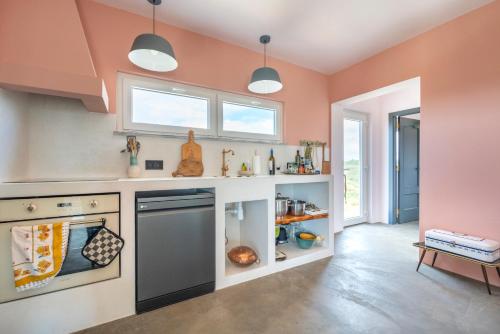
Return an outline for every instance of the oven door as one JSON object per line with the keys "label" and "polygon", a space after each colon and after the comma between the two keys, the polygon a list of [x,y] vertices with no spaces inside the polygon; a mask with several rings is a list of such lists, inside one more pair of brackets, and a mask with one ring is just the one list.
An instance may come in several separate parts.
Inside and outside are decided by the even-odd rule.
{"label": "oven door", "polygon": [[[119,213],[113,213],[109,214],[102,214],[79,216],[65,218],[45,219],[7,223],[0,223],[0,303],[42,294],[97,282],[120,277],[120,255],[110,265],[103,267],[94,264],[90,261],[83,257],[81,253],[82,249],[89,239],[99,230],[102,225],[100,222],[90,223],[85,223],[85,221],[99,220],[104,217],[106,221],[105,226],[119,235]],[[14,286],[11,255],[11,238],[10,231],[12,227],[18,225],[20,226],[56,223],[57,222],[66,221],[71,222],[67,253],[60,272],[48,285],[41,288],[17,292]]]}
{"label": "oven door", "polygon": [[100,268],[100,266],[90,261],[82,255],[82,250],[85,246],[100,229],[105,224],[98,222],[93,223],[79,223],[70,225],[70,229],[68,241],[67,252],[61,270],[57,276],[62,276]]}

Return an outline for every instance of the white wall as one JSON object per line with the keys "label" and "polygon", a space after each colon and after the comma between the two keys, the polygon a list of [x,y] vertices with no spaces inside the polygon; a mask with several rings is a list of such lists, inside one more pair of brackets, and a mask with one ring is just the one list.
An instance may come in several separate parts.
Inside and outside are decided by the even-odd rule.
{"label": "white wall", "polygon": [[[8,108],[10,117],[17,126],[15,130],[9,130],[4,136],[16,145],[9,148],[9,157],[15,157],[14,162],[9,165],[9,172],[0,170],[5,182],[19,179],[64,178],[125,177],[128,163],[128,154],[119,153],[126,145],[126,136],[113,133],[116,128],[116,114],[89,113],[78,100],[42,95],[24,94],[14,99],[10,96],[20,93],[6,93],[7,97],[0,96],[0,106],[12,104],[11,100],[28,110],[17,115],[14,111],[21,108]],[[203,150],[204,175],[216,176],[221,174],[222,157],[221,153],[223,148],[231,148],[236,152],[235,156],[229,156],[230,175],[235,175],[243,162],[251,163],[255,149],[261,157],[261,173],[267,173],[267,161],[271,148],[274,149],[277,165],[286,168],[286,161],[293,161],[298,146],[276,145],[215,140],[198,140]],[[143,177],[159,177],[170,176],[180,162],[180,146],[187,141],[183,138],[172,138],[153,136],[137,136],[142,146],[139,156],[140,165],[143,169]],[[146,159],[164,159],[164,171],[144,171],[144,163]],[[317,149],[317,162],[321,164],[321,150]],[[18,165],[27,166],[23,169],[16,168]],[[22,131],[18,129],[21,125],[26,129]],[[14,173],[17,169],[21,173]]]}
{"label": "white wall", "polygon": [[369,114],[370,120],[370,187],[369,199],[370,203],[370,211],[369,222],[373,223],[378,222],[388,223],[389,199],[389,167],[388,163],[389,133],[389,121],[388,114],[394,112],[420,107],[420,90],[419,86],[415,86],[352,104],[348,106],[349,109]]}
{"label": "white wall", "polygon": [[28,123],[27,110],[28,94],[24,93],[8,91],[0,88],[0,146],[2,147],[0,157],[0,181],[15,180],[24,177],[27,171],[28,161]]}

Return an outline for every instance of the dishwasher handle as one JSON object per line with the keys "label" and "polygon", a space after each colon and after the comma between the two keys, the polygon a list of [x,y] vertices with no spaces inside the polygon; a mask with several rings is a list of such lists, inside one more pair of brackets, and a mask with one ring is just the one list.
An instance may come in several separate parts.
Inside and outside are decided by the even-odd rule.
{"label": "dishwasher handle", "polygon": [[155,211],[143,212],[138,213],[138,223],[142,223],[147,221],[141,221],[140,218],[144,218],[160,216],[168,216],[181,214],[186,213],[198,213],[210,211],[215,211],[215,207],[213,206],[205,206],[201,207],[182,208],[178,209],[160,210]]}
{"label": "dishwasher handle", "polygon": [[212,196],[212,198],[204,198],[181,200],[162,201],[144,202],[137,202],[137,210],[138,212],[158,210],[174,210],[184,208],[196,207],[209,206],[215,206],[215,200]]}

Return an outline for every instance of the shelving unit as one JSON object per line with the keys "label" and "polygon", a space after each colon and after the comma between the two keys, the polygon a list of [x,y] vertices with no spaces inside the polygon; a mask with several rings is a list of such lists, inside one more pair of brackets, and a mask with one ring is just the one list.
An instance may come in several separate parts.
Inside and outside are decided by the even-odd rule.
{"label": "shelving unit", "polygon": [[[268,205],[266,200],[256,200],[254,201],[246,201],[239,205],[238,202],[232,203],[226,203],[225,222],[225,229],[228,242],[225,248],[225,277],[246,273],[264,268],[268,265],[268,241],[267,237],[268,227],[267,223],[268,211],[267,209]],[[247,267],[241,267],[234,264],[229,261],[227,254],[231,249],[238,246],[247,246],[253,249],[259,257],[260,263],[255,263]],[[243,212],[238,213],[238,207],[242,208]]]}
{"label": "shelving unit", "polygon": [[[221,289],[325,258],[333,255],[333,234],[332,209],[330,202],[331,181],[330,176],[325,175],[303,176],[281,176],[267,177],[242,178],[231,180],[224,179],[224,191],[217,190],[216,194],[219,205],[217,220],[220,225],[218,231],[216,278],[216,288]],[[288,197],[313,203],[320,208],[329,210],[327,214],[297,217],[287,217],[277,224],[275,216],[275,196],[279,192]],[[291,231],[294,225],[299,228],[313,233],[324,238],[321,245],[315,244],[311,249],[301,249],[292,239],[286,244],[275,246],[275,226],[281,226]],[[242,267],[232,264],[226,255],[231,249],[240,245],[252,248],[259,255],[260,263],[255,263],[247,267]],[[275,253],[276,248],[287,254],[287,259],[283,261],[275,261]],[[243,206],[243,217],[235,210],[235,206]],[[228,243],[224,244],[225,235],[228,239]]]}
{"label": "shelving unit", "polygon": [[[333,232],[330,228],[330,222],[329,213],[316,215],[293,216],[288,215],[281,219],[276,219],[275,225],[286,226],[295,223],[299,224],[303,230],[308,231],[324,238],[321,247],[315,244],[309,249],[300,249],[290,235],[288,243],[278,245],[274,248],[286,254],[287,258],[283,261],[276,262],[276,266],[285,268],[290,267],[311,261],[315,257],[320,258],[330,251],[330,239]],[[329,209],[329,186],[328,182],[318,182],[316,183],[305,183],[277,184],[275,191],[283,196],[289,197],[290,199],[301,200],[313,203],[320,208]]]}

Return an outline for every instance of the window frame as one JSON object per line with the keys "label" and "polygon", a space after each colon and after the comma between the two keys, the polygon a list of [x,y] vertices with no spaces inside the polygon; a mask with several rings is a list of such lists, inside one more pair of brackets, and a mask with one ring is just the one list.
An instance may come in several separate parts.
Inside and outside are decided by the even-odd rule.
{"label": "window frame", "polygon": [[[118,72],[117,81],[117,131],[125,133],[148,134],[153,135],[175,137],[185,137],[191,128],[199,138],[203,138],[252,142],[260,142],[278,144],[283,143],[283,106],[282,102],[250,96],[231,93],[160,79],[149,77]],[[163,92],[170,94],[192,96],[207,99],[208,103],[207,123],[209,128],[207,129],[134,122],[132,120],[132,91],[134,87],[141,89]],[[223,126],[223,102],[235,104],[259,107],[276,110],[275,115],[275,135],[269,135],[246,132],[224,131]]]}
{"label": "window frame", "polygon": [[[186,135],[191,128],[196,134],[214,138],[217,134],[216,111],[216,96],[215,92],[211,90],[153,78],[120,74],[120,85],[121,96],[122,126],[124,131],[142,131],[150,133],[156,133],[168,135]],[[171,95],[190,96],[208,100],[207,111],[207,121],[208,129],[179,126],[156,124],[133,122],[132,117],[133,96],[132,91],[133,88],[163,92]]]}
{"label": "window frame", "polygon": [[[218,121],[217,125],[218,132],[218,136],[222,138],[241,139],[274,142],[281,143],[282,141],[283,126],[282,107],[282,103],[270,100],[267,100],[249,96],[244,96],[230,93],[220,92],[217,96],[217,115]],[[275,134],[273,135],[254,133],[248,132],[230,131],[224,130],[223,125],[224,120],[223,115],[223,106],[224,102],[239,105],[253,107],[261,107],[265,109],[275,110],[275,118],[274,122],[275,126]]]}

